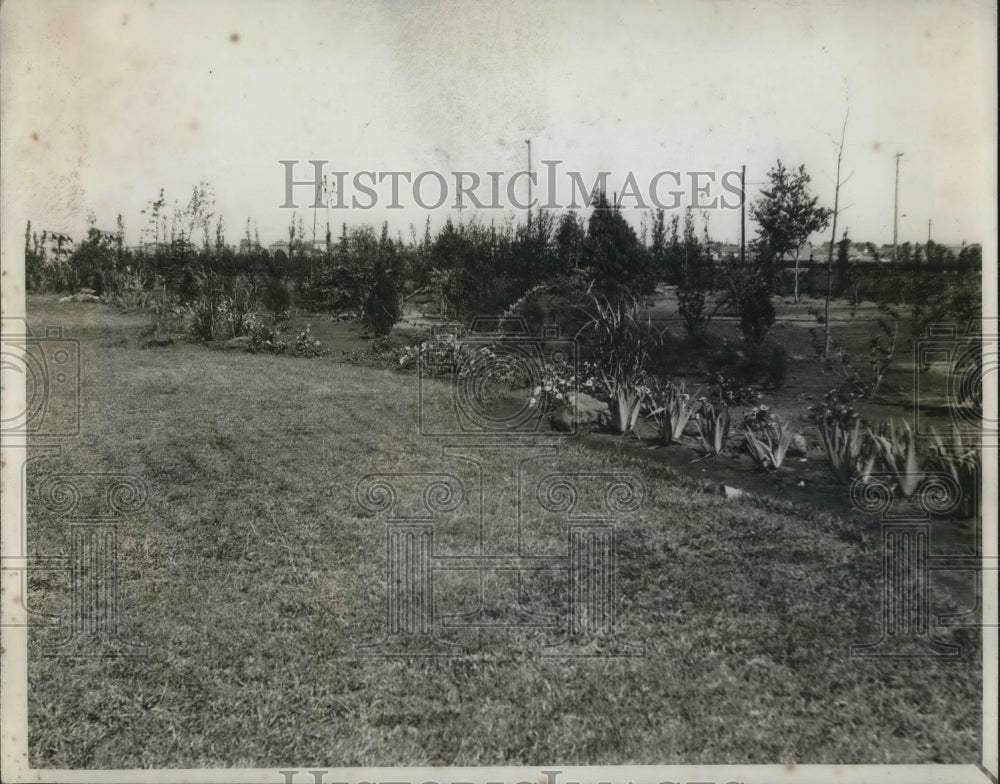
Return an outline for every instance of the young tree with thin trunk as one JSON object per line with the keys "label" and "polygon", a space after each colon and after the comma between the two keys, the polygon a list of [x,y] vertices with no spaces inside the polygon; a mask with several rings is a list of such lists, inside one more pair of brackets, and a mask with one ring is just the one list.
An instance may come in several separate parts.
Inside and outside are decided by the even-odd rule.
{"label": "young tree with thin trunk", "polygon": [[849,114],[849,105],[846,111],[839,144],[837,144],[837,154],[836,177],[834,205],[832,212],[832,228],[827,261],[827,282],[824,309],[824,344],[823,355],[824,359],[828,359],[831,342],[830,337],[830,328],[829,307],[831,295],[834,246],[836,242],[837,222],[839,211],[839,195],[841,186],[847,181],[841,181],[841,168],[846,130]]}
{"label": "young tree with thin trunk", "polygon": [[750,208],[751,217],[757,222],[760,239],[773,253],[778,261],[790,255],[794,260],[794,300],[799,302],[799,255],[802,247],[811,235],[825,229],[829,222],[830,210],[818,205],[818,198],[812,195],[809,189],[810,176],[806,172],[803,164],[796,169],[786,169],[780,158],[768,174],[769,186],[762,190],[761,196]]}

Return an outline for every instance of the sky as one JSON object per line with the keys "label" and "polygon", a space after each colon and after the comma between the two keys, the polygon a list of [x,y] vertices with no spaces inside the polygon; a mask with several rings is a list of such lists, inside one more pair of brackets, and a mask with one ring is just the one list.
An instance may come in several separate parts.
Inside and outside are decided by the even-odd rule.
{"label": "sky", "polygon": [[[250,216],[265,243],[287,236],[284,160],[297,160],[296,179],[310,176],[309,159],[325,160],[329,171],[347,171],[346,201],[360,193],[349,186],[356,171],[440,172],[453,180],[445,207],[428,211],[401,182],[400,209],[390,209],[389,183],[382,183],[373,209],[310,210],[311,188],[293,190],[307,232],[324,221],[381,224],[409,239],[411,223],[421,235],[428,215],[435,228],[449,215],[468,219],[473,210],[455,211],[453,171],[501,172],[501,210],[481,210],[482,220],[525,215],[507,200],[506,179],[526,167],[528,138],[535,171],[543,160],[560,160],[560,173],[577,170],[588,187],[599,170],[609,171],[609,191],[619,190],[630,171],[644,194],[657,171],[676,171],[690,199],[690,172],[715,172],[716,185],[708,195],[734,199],[717,185],[724,174],[747,166],[748,196],[752,201],[776,160],[805,166],[821,204],[833,207],[838,140],[847,110],[839,223],[857,241],[892,242],[896,153],[899,160],[899,241],[925,242],[930,218],[936,242],[992,242],[996,229],[996,10],[991,2],[674,2],[343,3],[339,2],[62,2],[15,0],[0,7],[0,90],[4,231],[20,235],[28,218],[35,228],[83,235],[89,212],[108,230],[121,212],[130,242],[138,241],[145,207],[163,187],[168,202],[186,202],[195,183],[210,182],[229,243],[238,241]],[[739,241],[739,210],[707,211],[712,238]],[[644,210],[625,199],[625,214],[638,230]],[[433,179],[424,184],[424,203],[436,201]],[[555,200],[569,203],[567,174]],[[661,203],[676,183],[661,178]],[[527,195],[523,178],[514,191],[522,203]],[[542,182],[533,195],[548,196]],[[489,203],[488,184],[478,194]]]}

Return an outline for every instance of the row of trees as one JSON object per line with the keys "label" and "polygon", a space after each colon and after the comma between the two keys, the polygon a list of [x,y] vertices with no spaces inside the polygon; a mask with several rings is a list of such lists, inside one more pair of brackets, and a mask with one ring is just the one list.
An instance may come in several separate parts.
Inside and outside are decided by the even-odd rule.
{"label": "row of trees", "polygon": [[[362,316],[371,332],[384,335],[398,319],[402,297],[423,291],[448,318],[461,319],[480,313],[500,313],[527,292],[581,269],[586,287],[610,298],[648,295],[659,281],[677,285],[680,313],[688,335],[703,334],[713,314],[725,308],[739,315],[747,342],[760,342],[775,319],[770,297],[788,260],[795,264],[795,295],[798,299],[799,253],[809,238],[827,227],[833,214],[809,190],[810,177],[802,166],[790,170],[780,161],[768,172],[768,183],[749,211],[759,230],[743,260],[720,265],[713,261],[707,215],[703,213],[700,237],[692,210],[666,220],[662,209],[653,215],[647,244],[603,192],[594,193],[592,213],[587,220],[572,211],[559,217],[544,211],[531,213],[525,222],[448,221],[433,235],[428,221],[421,239],[412,228],[409,242],[389,236],[387,224],[378,235],[372,227],[343,225],[336,242],[328,223],[320,241],[307,239],[301,215],[291,216],[287,244],[273,252],[262,246],[249,220],[238,248],[227,243],[221,218],[215,214],[212,190],[204,181],[193,188],[187,204],[175,203],[169,216],[162,190],[143,212],[147,219],[139,248],[126,247],[124,221],[119,214],[115,232],[100,231],[92,220],[87,236],[75,249],[65,235],[36,235],[28,224],[25,236],[25,268],[29,290],[76,291],[86,286],[109,298],[131,290],[159,290],[183,303],[205,295],[207,287],[227,286],[238,276],[252,281],[271,311],[292,304],[309,311],[351,312]],[[900,247],[899,261],[946,262],[954,257],[946,247],[930,244]],[[853,283],[849,258],[850,242],[846,234],[836,247],[838,288],[844,293]],[[899,290],[914,298],[927,295],[915,281]]]}
{"label": "row of trees", "polygon": [[551,212],[533,213],[526,222],[447,221],[434,236],[428,222],[422,239],[391,238],[384,224],[380,236],[370,226],[343,227],[335,243],[327,225],[323,243],[306,241],[301,216],[292,215],[287,244],[273,252],[262,246],[249,222],[238,248],[227,243],[221,220],[217,219],[212,235],[213,203],[210,190],[203,184],[194,188],[190,201],[167,220],[163,193],[144,210],[149,222],[143,229],[144,242],[137,248],[126,247],[124,222],[119,215],[115,232],[102,231],[92,222],[85,239],[74,248],[67,236],[38,235],[28,223],[25,236],[25,268],[29,290],[74,292],[87,287],[110,299],[130,289],[162,290],[184,304],[203,294],[205,288],[242,276],[255,280],[266,292],[284,288],[291,304],[313,311],[353,312],[364,315],[374,332],[385,333],[399,312],[400,297],[425,288],[447,317],[462,318],[475,313],[499,312],[530,289],[577,268],[588,270],[594,287],[614,297],[627,292],[649,293],[666,266],[661,247],[650,254],[617,207],[597,193],[593,215],[587,223],[572,211],[557,220]]}

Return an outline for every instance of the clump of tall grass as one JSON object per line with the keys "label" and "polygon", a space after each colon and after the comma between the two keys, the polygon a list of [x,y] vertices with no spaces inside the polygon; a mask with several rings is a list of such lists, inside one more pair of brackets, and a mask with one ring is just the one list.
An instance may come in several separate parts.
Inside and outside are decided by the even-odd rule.
{"label": "clump of tall grass", "polygon": [[940,472],[949,476],[954,482],[959,493],[958,511],[962,517],[972,517],[977,513],[979,501],[980,455],[976,444],[965,444],[958,427],[953,426],[952,442],[947,445],[935,429],[931,428],[931,445],[929,449],[929,462],[931,467]]}
{"label": "clump of tall grass", "polygon": [[622,298],[613,303],[609,300],[594,297],[594,311],[588,313],[589,319],[579,334],[591,331],[594,340],[593,351],[601,388],[609,402],[611,426],[620,435],[634,430],[641,408],[648,391],[645,381],[645,368],[650,349],[660,337],[647,318],[644,322],[640,316],[641,304],[636,298]]}
{"label": "clump of tall grass", "polygon": [[827,411],[818,416],[817,423],[822,443],[832,472],[839,483],[847,485],[856,479],[867,481],[874,469],[879,453],[879,447],[869,427],[863,427],[859,417],[844,418],[831,411]]}
{"label": "clump of tall grass", "polygon": [[872,433],[885,469],[894,477],[896,489],[902,498],[911,498],[919,487],[925,475],[917,449],[916,439],[908,423],[904,419],[902,427],[898,432],[891,418],[888,423]]}
{"label": "clump of tall grass", "polygon": [[731,423],[731,418],[728,406],[723,403],[717,405],[703,400],[701,408],[694,417],[698,433],[698,441],[706,457],[713,457],[722,454],[726,447],[729,435]]}
{"label": "clump of tall grass", "polygon": [[776,470],[781,467],[794,438],[794,432],[790,423],[777,416],[770,416],[762,423],[748,422],[744,434],[744,446],[748,454],[759,467],[767,471]]}
{"label": "clump of tall grass", "polygon": [[649,397],[652,409],[646,417],[653,420],[656,425],[659,439],[662,443],[668,445],[677,442],[683,434],[688,423],[697,410],[697,402],[692,396],[686,393],[683,380],[679,385],[668,382],[651,390]]}

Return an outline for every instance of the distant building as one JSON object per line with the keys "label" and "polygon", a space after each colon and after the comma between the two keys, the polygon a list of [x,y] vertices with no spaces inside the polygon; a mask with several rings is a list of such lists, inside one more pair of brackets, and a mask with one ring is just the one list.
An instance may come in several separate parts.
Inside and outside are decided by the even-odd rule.
{"label": "distant building", "polygon": [[712,254],[713,260],[735,260],[739,259],[740,253],[740,249],[739,245],[733,244],[721,244],[712,249]]}
{"label": "distant building", "polygon": [[[296,255],[300,252],[304,255],[318,256],[326,252],[326,240],[319,240],[305,239],[296,241],[295,249]],[[272,243],[268,246],[268,250],[273,254],[280,250],[288,255],[290,251],[290,243],[286,240],[282,239]],[[331,242],[330,245],[331,250],[335,247],[335,243]]]}
{"label": "distant building", "polygon": [[[735,243],[713,243],[709,249],[709,256],[712,261],[718,263],[727,263],[738,262],[740,258],[740,245]],[[750,245],[747,245],[745,251],[745,259],[750,260],[754,260],[757,256],[756,252],[751,249]]]}

